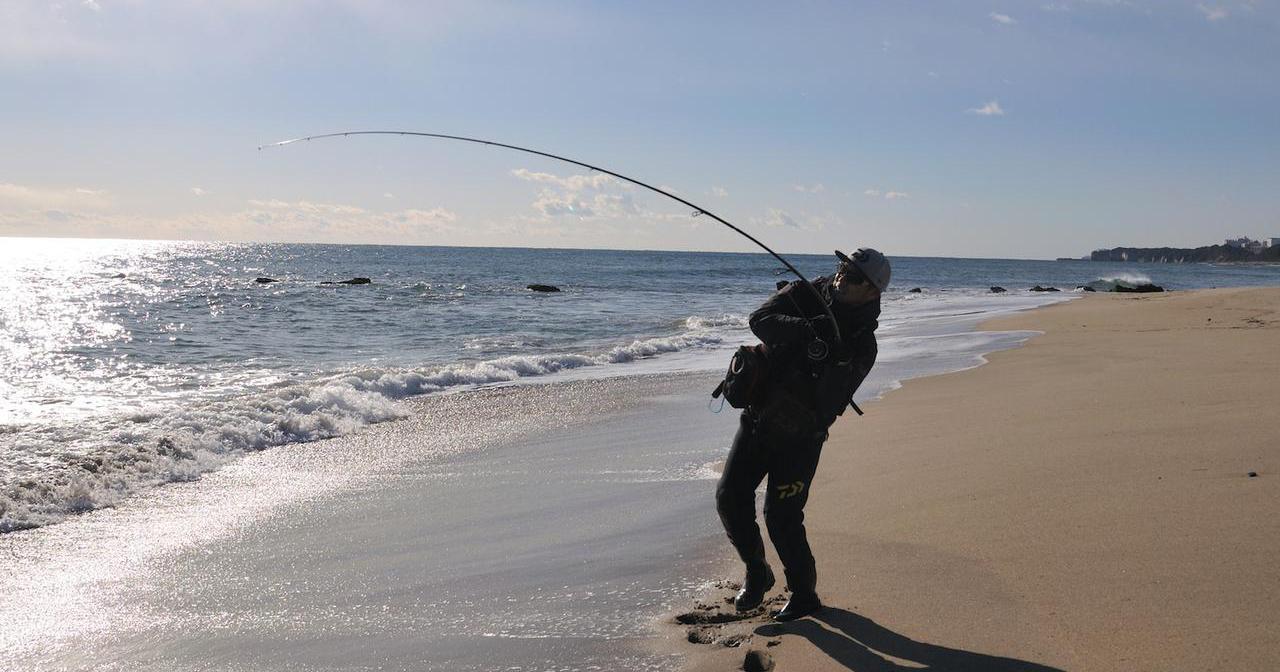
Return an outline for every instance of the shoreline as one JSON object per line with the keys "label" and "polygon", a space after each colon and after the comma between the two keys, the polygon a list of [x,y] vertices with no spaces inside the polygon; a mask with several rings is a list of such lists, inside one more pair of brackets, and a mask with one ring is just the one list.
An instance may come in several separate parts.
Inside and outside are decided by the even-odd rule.
{"label": "shoreline", "polygon": [[[626,457],[638,461],[628,469],[606,466],[607,480],[669,482],[672,489],[662,506],[683,500],[681,512],[664,525],[653,523],[630,534],[663,553],[631,571],[642,601],[593,621],[590,608],[545,615],[545,621],[568,620],[562,631],[581,634],[577,644],[544,633],[565,652],[600,656],[597,630],[630,633],[610,645],[635,654],[623,658],[634,664],[671,658],[653,650],[652,616],[702,589],[702,577],[718,572],[720,534],[712,503],[715,477],[700,473],[721,460],[738,414],[708,415],[705,401],[721,370],[712,371],[640,373],[576,379],[573,375],[429,395],[403,401],[409,417],[366,427],[354,434],[303,444],[288,444],[246,456],[192,482],[164,485],[152,495],[77,516],[51,526],[0,536],[0,555],[8,554],[13,577],[48,574],[50,582],[69,567],[83,566],[68,583],[90,593],[114,595],[108,614],[137,601],[151,606],[159,601],[150,590],[133,591],[125,584],[153,585],[156,566],[174,574],[206,574],[231,562],[261,569],[243,581],[277,595],[286,580],[265,563],[273,547],[316,549],[326,546],[327,527],[364,538],[361,547],[338,551],[362,563],[385,564],[380,547],[420,533],[414,521],[395,517],[391,529],[369,536],[350,518],[360,513],[364,519],[384,520],[368,512],[402,516],[388,497],[436,501],[416,485],[398,485],[368,501],[340,502],[384,479],[382,472],[409,469],[415,479],[440,480],[429,474],[442,459],[447,473],[455,472],[452,459],[500,459],[514,438],[489,426],[465,442],[492,446],[471,453],[435,436],[413,428],[448,419],[465,426],[474,414],[462,409],[494,403],[509,412],[512,399],[527,411],[514,426],[516,443],[529,438],[571,446],[608,446],[600,437],[618,437],[667,452],[693,440],[709,457],[664,473],[650,458]],[[183,636],[158,639],[153,648],[119,655],[143,664],[185,659],[193,649],[271,669],[275,657],[290,649],[279,639],[287,634],[266,626],[231,654],[219,640],[244,638],[239,620],[250,613],[230,617],[231,635],[216,636],[198,627]],[[82,633],[110,652],[120,643],[136,647],[137,632],[118,632],[86,614],[71,596],[56,590],[46,612],[62,622],[96,622],[90,631],[43,621],[51,632]],[[76,661],[55,642],[21,643],[33,635],[33,622],[0,632],[0,650],[23,654],[28,650],[45,651],[50,659]],[[548,625],[513,617],[509,622],[491,621],[489,630],[498,640],[548,632]],[[881,370],[881,377],[918,376],[971,357],[961,352],[959,356]],[[172,600],[220,602],[228,598],[161,580]],[[134,567],[114,563],[95,569],[83,548],[97,548],[100,556],[122,555],[122,548],[137,548]],[[991,347],[1013,347],[1026,335],[1010,333],[981,341]],[[323,621],[336,606],[304,601],[291,607],[304,613],[325,606],[315,617]],[[628,431],[598,434],[616,416],[632,416]],[[306,574],[329,571],[310,555],[297,566]],[[402,642],[384,639],[381,648],[395,650],[423,637],[400,635]],[[611,390],[602,406],[583,399],[594,390]],[[43,598],[37,585],[26,585],[19,591],[38,602]],[[457,656],[473,661],[449,632]],[[653,388],[647,401],[633,395],[641,388]],[[144,613],[141,620],[165,618],[162,611]],[[225,591],[239,596],[244,586],[223,585]],[[887,392],[898,384],[868,384],[864,393],[879,385]],[[539,539],[535,547],[554,543],[553,535]],[[203,551],[216,545],[222,549],[212,558]],[[297,599],[285,588],[282,597],[291,604]],[[63,565],[46,573],[49,560]],[[431,563],[430,546],[419,551]],[[287,485],[274,482],[286,473]],[[370,580],[355,571],[355,581]],[[335,583],[348,574],[332,574]]]}
{"label": "shoreline", "polygon": [[[794,624],[768,624],[761,619],[719,629],[753,636],[738,648],[686,643],[685,628],[668,625],[664,647],[688,655],[685,670],[737,670],[748,647],[766,650],[787,670],[876,669],[904,660],[941,669],[1056,670],[1270,669],[1280,663],[1280,642],[1271,611],[1280,590],[1274,555],[1280,548],[1280,526],[1273,519],[1280,497],[1274,478],[1280,463],[1266,428],[1274,394],[1269,383],[1280,376],[1273,349],[1280,326],[1280,288],[1234,288],[1149,295],[1097,295],[983,322],[982,329],[1033,329],[1044,333],[1016,349],[988,354],[988,366],[913,380],[867,409],[867,416],[834,425],[814,485],[806,523],[819,567],[819,591],[829,608]],[[712,603],[732,593],[719,589],[705,598]],[[725,541],[726,563],[737,565]]]}
{"label": "shoreline", "polygon": [[[648,374],[630,378],[494,387],[472,395],[444,395],[411,401],[410,419],[376,425],[350,436],[254,454],[207,479],[165,487],[159,500],[103,510],[26,534],[78,555],[50,555],[24,565],[17,538],[0,537],[0,557],[42,579],[27,586],[16,571],[12,585],[24,588],[16,594],[46,600],[36,584],[56,584],[57,571],[76,580],[59,586],[51,608],[40,612],[51,632],[80,629],[109,651],[122,644],[133,650],[121,659],[159,663],[187,660],[200,651],[274,670],[293,645],[288,639],[327,629],[365,627],[380,649],[398,657],[381,659],[391,667],[433,669],[412,647],[423,647],[438,609],[455,609],[418,565],[435,561],[441,550],[426,541],[413,505],[425,512],[456,499],[438,499],[441,487],[459,498],[476,495],[457,482],[460,473],[501,475],[514,461],[533,457],[528,473],[569,474],[568,502],[593,502],[579,518],[556,512],[550,519],[573,531],[593,520],[600,504],[618,505],[618,516],[671,498],[685,498],[662,527],[642,526],[618,538],[643,537],[646,559],[622,557],[636,601],[625,590],[607,611],[579,609],[570,596],[537,593],[540,612],[505,618],[500,594],[482,601],[494,634],[513,658],[521,646],[604,664],[606,659],[586,655],[600,646],[636,652],[633,664],[685,655],[688,669],[737,669],[747,648],[780,642],[769,650],[786,663],[780,669],[831,669],[833,658],[853,669],[875,668],[878,654],[849,644],[852,632],[878,652],[918,662],[929,657],[940,670],[978,661],[990,669],[1142,669],[1142,665],[1114,663],[1122,654],[1103,650],[1114,668],[1076,651],[1095,632],[1058,631],[1071,605],[1056,605],[1052,619],[1030,597],[1022,581],[1027,568],[1053,567],[1042,539],[1022,521],[1007,531],[1009,510],[1049,517],[1063,500],[1033,496],[1037,487],[1068,495],[1096,472],[1049,467],[1042,462],[1052,456],[1017,449],[1007,442],[974,443],[969,434],[996,435],[999,427],[1026,437],[1024,446],[1051,440],[1039,435],[1038,423],[1060,421],[1075,401],[1053,395],[1078,384],[1077,375],[1108,380],[1098,357],[1122,367],[1132,354],[1125,349],[1132,338],[1196,336],[1202,323],[1170,324],[1139,309],[1181,304],[1185,299],[1225,302],[1210,335],[1258,335],[1274,328],[1272,313],[1280,305],[1280,289],[1208,290],[1167,295],[1101,295],[989,319],[980,327],[989,331],[1041,330],[1043,334],[1007,351],[987,352],[988,365],[903,381],[902,387],[867,407],[867,417],[847,416],[833,427],[809,507],[810,538],[819,564],[820,592],[841,618],[825,625],[795,625],[748,633],[756,636],[736,649],[688,644],[685,629],[646,619],[670,595],[684,610],[707,576],[738,579],[734,555],[717,528],[707,475],[689,469],[707,450],[722,456],[736,413],[710,417],[703,406],[714,373]],[[241,580],[218,579],[230,593],[252,605],[259,594],[316,612],[313,630],[290,631],[284,611],[237,609],[221,593],[198,590],[181,579],[190,574],[237,577],[245,566],[260,569]],[[472,426],[487,438],[482,452],[461,449],[464,463],[489,467],[459,470],[420,453],[436,436],[423,432],[432,422]],[[142,630],[111,634],[107,615],[122,609],[125,625],[202,613],[207,620],[138,648]],[[545,556],[550,548],[590,542],[560,560],[599,558],[584,567],[612,571],[604,540],[542,534],[521,552]],[[348,587],[394,579],[419,597],[392,601],[391,622],[378,624],[366,593]],[[96,531],[98,540],[131,550],[130,562],[83,566],[99,573],[89,577],[75,573],[75,559],[96,543],[79,532]],[[34,621],[0,632],[0,649],[25,654],[48,644],[32,639]],[[329,669],[363,648],[295,651],[318,668]],[[1047,398],[1028,368],[1091,364],[1054,380]],[[1100,353],[1093,333],[1075,335],[1072,314],[1085,313],[1116,351]],[[1045,340],[1063,333],[1076,340],[1038,362]],[[1081,537],[1111,512],[1094,508],[1073,532]],[[468,656],[465,640],[446,627],[447,650]],[[525,532],[529,522],[514,526],[494,509],[487,516],[512,534]],[[657,446],[673,461],[662,467],[636,447]],[[292,588],[276,558],[293,558],[290,573],[306,577]],[[133,517],[135,536],[121,539],[113,521]],[[1103,398],[1090,403],[1088,430],[1109,406]],[[339,590],[321,594],[312,574],[329,575]],[[1018,394],[1002,403],[992,394],[1012,379]],[[551,463],[525,440],[562,453]],[[490,525],[443,526],[478,535]],[[1000,385],[976,388],[972,379],[989,380],[995,370]],[[1257,467],[1263,481],[1280,467],[1273,462]],[[1078,583],[1054,584],[1069,594],[1087,592]],[[619,482],[638,486],[629,496],[611,490]],[[1005,458],[995,479],[990,472],[994,453]],[[143,524],[167,525],[165,534],[145,533]],[[346,570],[325,559],[329,554],[348,558]],[[166,601],[179,600],[188,611],[167,612]],[[103,614],[82,609],[107,598]],[[542,503],[542,495],[510,499],[510,502]],[[556,612],[578,620],[555,627]],[[1124,309],[1095,319],[1099,306]],[[1279,530],[1264,550],[1280,550]],[[995,536],[999,544],[984,548],[976,540]],[[1254,295],[1271,308],[1249,307]],[[1274,595],[1250,598],[1255,608]],[[1135,624],[1111,622],[1109,632]],[[204,614],[206,606],[222,606],[220,613]],[[203,515],[188,498],[199,495]],[[273,482],[280,473],[291,474],[286,483]],[[1159,362],[1159,352],[1137,356]],[[621,448],[603,457],[599,447]],[[1123,320],[1149,320],[1134,328]],[[1268,516],[1259,513],[1255,522],[1265,526]],[[1251,585],[1278,577],[1250,578]],[[122,552],[99,553],[99,557],[123,556]]]}
{"label": "shoreline", "polygon": [[709,573],[695,549],[713,528],[699,517],[723,427],[708,421],[702,399],[714,380],[706,374],[677,374],[500,388],[414,400],[410,418],[376,425],[354,435],[256,453],[200,480],[158,488],[155,496],[88,513],[52,526],[0,536],[0,591],[14,598],[0,603],[0,654],[19,666],[90,668],[110,662],[117,668],[176,670],[209,665],[270,670],[329,669],[375,665],[391,669],[488,669],[533,661],[594,663],[603,669],[638,670],[671,665],[670,657],[640,658],[637,642],[649,638],[649,616],[699,589],[681,577]]}

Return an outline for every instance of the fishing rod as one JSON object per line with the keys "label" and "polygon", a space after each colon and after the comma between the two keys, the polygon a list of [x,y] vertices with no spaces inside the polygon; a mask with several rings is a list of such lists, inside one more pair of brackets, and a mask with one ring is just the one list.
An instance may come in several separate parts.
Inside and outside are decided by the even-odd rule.
{"label": "fishing rod", "polygon": [[423,137],[459,141],[503,148],[562,161],[599,172],[663,195],[693,209],[692,217],[705,215],[726,226],[766,251],[798,277],[802,285],[808,288],[826,313],[832,327],[836,344],[842,344],[838,323],[827,302],[807,278],[788,261],[756,238],[724,219],[704,208],[664,190],[641,181],[601,167],[551,153],[504,143],[462,136],[434,133],[391,130],[362,130],[321,134],[295,138],[259,146],[257,150],[284,146],[305,141],[362,135],[390,135]]}

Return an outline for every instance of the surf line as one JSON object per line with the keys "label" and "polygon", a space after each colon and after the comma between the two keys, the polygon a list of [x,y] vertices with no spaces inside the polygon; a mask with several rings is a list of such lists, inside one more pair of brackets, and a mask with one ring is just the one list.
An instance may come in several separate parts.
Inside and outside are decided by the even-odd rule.
{"label": "surf line", "polygon": [[364,135],[387,135],[420,137],[459,141],[508,149],[561,161],[599,172],[638,186],[674,200],[692,209],[692,217],[706,215],[746,238],[770,254],[798,277],[800,281],[814,296],[827,315],[832,328],[835,342],[841,344],[842,340],[837,321],[826,301],[808,279],[787,260],[750,234],[708,210],[691,202],[657,187],[619,173],[574,159],[534,149],[488,140],[447,134],[394,130],[358,130],[305,136],[258,146],[258,150],[285,146],[305,141]]}

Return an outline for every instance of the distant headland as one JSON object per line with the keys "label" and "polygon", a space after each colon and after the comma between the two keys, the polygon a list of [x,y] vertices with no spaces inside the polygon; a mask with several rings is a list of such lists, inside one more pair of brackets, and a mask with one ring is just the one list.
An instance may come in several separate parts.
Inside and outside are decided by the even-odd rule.
{"label": "distant headland", "polygon": [[1235,239],[1228,239],[1222,244],[1192,248],[1174,248],[1168,247],[1150,248],[1120,247],[1094,250],[1086,259],[1094,261],[1163,263],[1244,262],[1280,262],[1280,236],[1259,240],[1243,237]]}

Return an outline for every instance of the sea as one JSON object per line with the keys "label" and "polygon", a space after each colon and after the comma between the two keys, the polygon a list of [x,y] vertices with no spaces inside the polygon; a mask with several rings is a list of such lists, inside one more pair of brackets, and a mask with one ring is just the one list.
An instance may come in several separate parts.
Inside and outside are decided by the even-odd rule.
{"label": "sea", "polygon": [[[699,588],[697,570],[652,569],[667,554],[690,554],[718,531],[707,494],[732,433],[732,410],[718,406],[703,389],[739,345],[754,342],[746,318],[790,273],[768,254],[734,253],[3,238],[0,242],[0,560],[12,571],[2,584],[39,602],[55,587],[94,581],[94,558],[118,552],[134,559],[111,579],[137,591],[136,573],[159,549],[200,548],[201,557],[242,558],[207,592],[192,591],[193,609],[244,590],[241,603],[217,608],[211,631],[262,634],[272,626],[257,601],[261,586],[238,574],[258,561],[275,586],[303,585],[305,577],[280,574],[280,543],[254,557],[248,545],[225,546],[227,535],[299,535],[311,525],[324,535],[341,519],[356,548],[377,548],[380,530],[432,526],[451,543],[376,555],[382,568],[346,604],[400,615],[353,626],[317,597],[353,576],[347,564],[314,591],[289,590],[328,631],[365,628],[363,641],[384,641],[380,669],[573,669],[664,669],[669,660],[613,657],[608,640],[643,638],[645,619]],[[991,351],[1015,347],[1035,334],[976,330],[989,317],[1072,299],[1085,290],[1152,282],[1168,290],[1280,284],[1278,266],[893,257],[893,284],[882,300],[879,361],[856,398],[870,401],[912,378],[979,366]],[[152,669],[196,669],[183,657],[212,651],[232,669],[367,669],[322,662],[342,659],[340,650],[306,665],[307,648],[286,637],[267,647],[213,639],[155,644],[154,624],[177,613],[167,606],[164,617],[134,615],[137,632],[94,626],[127,651],[164,650],[167,657],[140,660]],[[94,606],[78,597],[47,606],[48,619],[0,626],[0,651],[59,669],[118,669],[66,656],[101,611],[131,602],[118,596]],[[385,594],[408,590],[398,558],[420,558],[431,548],[436,566],[419,587],[443,598],[433,606],[367,601],[371,585],[397,577]],[[359,491],[373,481],[386,485],[359,506],[344,498],[299,514],[296,503],[328,493]],[[787,254],[809,278],[833,272],[834,255]],[[439,505],[449,487],[457,498],[476,498],[471,508]],[[398,643],[414,642],[432,631],[432,644],[394,655]],[[226,516],[213,547],[197,537]],[[181,581],[163,594],[180,596],[191,585]],[[462,581],[484,566],[486,580]],[[553,285],[559,292],[532,291],[532,284]],[[120,670],[140,661],[121,654]]]}

